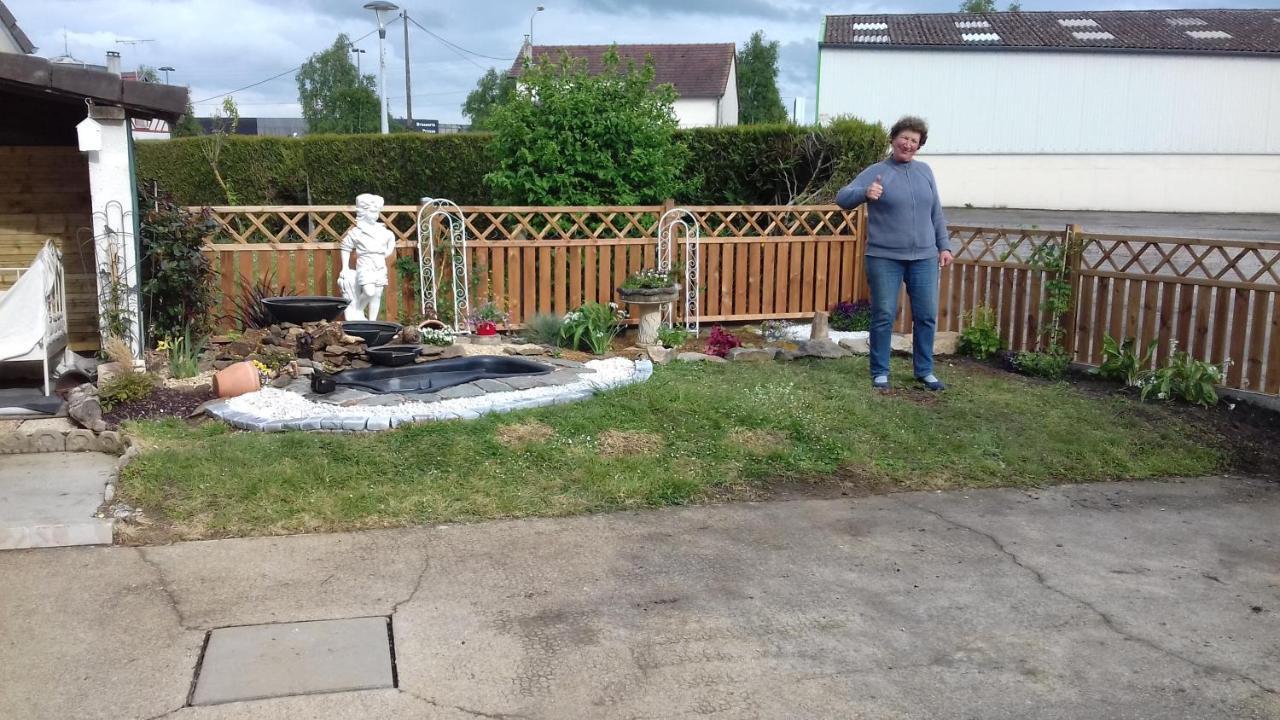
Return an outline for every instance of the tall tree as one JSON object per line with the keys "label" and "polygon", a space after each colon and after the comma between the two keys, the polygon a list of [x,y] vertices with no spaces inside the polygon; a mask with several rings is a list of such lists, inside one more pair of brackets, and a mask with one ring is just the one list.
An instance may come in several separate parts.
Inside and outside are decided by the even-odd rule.
{"label": "tall tree", "polygon": [[683,173],[688,150],[673,138],[677,125],[673,110],[676,91],[668,83],[653,88],[654,68],[650,57],[641,69],[629,61],[623,64],[614,46],[603,55],[603,71],[590,75],[585,60],[563,57],[560,63],[538,63],[521,76],[520,89],[494,112],[492,125],[495,135],[489,147],[499,166],[485,178],[499,203],[530,205],[618,205],[655,204],[679,195],[688,182]]}
{"label": "tall tree", "polygon": [[[994,0],[963,0],[960,7],[960,12],[967,13],[977,13],[996,12],[998,11]],[[1020,2],[1011,2],[1006,11],[1013,12],[1021,12]]]}
{"label": "tall tree", "polygon": [[477,80],[476,86],[467,96],[462,106],[462,113],[471,120],[471,130],[492,130],[490,125],[493,112],[512,97],[516,85],[515,79],[505,74],[499,74],[495,69],[491,68]]}
{"label": "tall tree", "polygon": [[296,76],[299,102],[310,133],[347,133],[376,132],[380,129],[379,104],[374,75],[360,75],[356,65],[351,60],[351,42],[346,34],[339,34],[333,45],[324,51],[313,55],[303,64]]}
{"label": "tall tree", "polygon": [[781,100],[777,84],[779,41],[765,42],[762,31],[756,31],[745,46],[737,53],[736,65],[739,112],[738,123],[743,124],[778,123],[787,121],[788,114]]}

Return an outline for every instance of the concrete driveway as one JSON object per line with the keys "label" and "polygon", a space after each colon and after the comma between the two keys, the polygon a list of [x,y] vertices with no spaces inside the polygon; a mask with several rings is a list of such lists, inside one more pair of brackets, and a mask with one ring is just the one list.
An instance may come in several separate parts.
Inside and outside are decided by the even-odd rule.
{"label": "concrete driveway", "polygon": [[[0,554],[0,717],[11,718],[984,718],[1280,718],[1280,483],[1236,478],[1058,487],[1030,492],[1011,490],[903,494],[856,499],[792,501],[333,535],[215,541],[138,549],[121,547],[20,551]],[[225,626],[390,615],[397,688],[186,707],[208,630]]]}

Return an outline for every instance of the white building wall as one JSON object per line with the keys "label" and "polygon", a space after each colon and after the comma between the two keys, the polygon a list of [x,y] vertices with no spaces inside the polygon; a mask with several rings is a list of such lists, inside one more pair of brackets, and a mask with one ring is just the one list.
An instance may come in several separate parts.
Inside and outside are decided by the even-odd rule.
{"label": "white building wall", "polygon": [[1280,212],[1280,194],[1266,189],[1280,187],[1280,59],[1162,54],[822,49],[820,59],[819,117],[849,114],[888,125],[904,114],[922,115],[930,122],[931,134],[921,158],[937,169],[946,204],[1064,209],[1169,210],[1212,212]]}
{"label": "white building wall", "polygon": [[714,98],[694,98],[688,99],[678,98],[674,104],[674,111],[679,127],[686,128],[716,126],[719,108],[718,100]]}
{"label": "white building wall", "polygon": [[22,51],[14,38],[7,28],[0,26],[0,53],[22,54]]}
{"label": "white building wall", "polygon": [[731,64],[725,94],[721,99],[719,105],[720,126],[735,126],[739,124],[738,117],[738,100],[736,80],[736,58]]}

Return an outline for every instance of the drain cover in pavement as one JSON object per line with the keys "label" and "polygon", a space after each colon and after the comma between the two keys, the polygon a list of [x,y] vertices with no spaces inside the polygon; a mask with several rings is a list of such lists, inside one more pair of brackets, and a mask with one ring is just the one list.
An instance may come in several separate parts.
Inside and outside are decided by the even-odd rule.
{"label": "drain cover in pavement", "polygon": [[285,696],[394,687],[393,660],[387,617],[230,627],[211,631],[191,699],[191,705],[206,705]]}

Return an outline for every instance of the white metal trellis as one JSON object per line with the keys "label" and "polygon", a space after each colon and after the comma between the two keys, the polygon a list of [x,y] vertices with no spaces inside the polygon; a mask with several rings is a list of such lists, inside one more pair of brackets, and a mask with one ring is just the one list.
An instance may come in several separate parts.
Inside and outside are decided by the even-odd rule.
{"label": "white metal trellis", "polygon": [[435,266],[436,235],[438,226],[447,232],[447,264],[451,271],[453,291],[453,315],[452,330],[456,335],[468,332],[466,317],[470,310],[470,291],[465,218],[459,206],[447,199],[423,197],[417,216],[417,248],[419,259],[420,291],[420,313],[431,318],[438,318],[439,286],[440,273]]}
{"label": "white metal trellis", "polygon": [[[659,271],[670,272],[673,267],[673,254],[678,235],[682,235],[685,248],[682,299],[678,300],[683,306],[685,327],[693,333],[698,333],[700,317],[700,297],[698,283],[700,260],[700,222],[692,212],[682,208],[674,208],[667,211],[660,217],[658,226],[657,261]],[[668,303],[662,307],[662,323],[666,326],[674,326],[673,305]]]}

